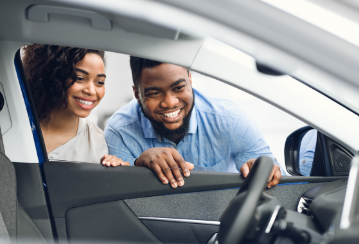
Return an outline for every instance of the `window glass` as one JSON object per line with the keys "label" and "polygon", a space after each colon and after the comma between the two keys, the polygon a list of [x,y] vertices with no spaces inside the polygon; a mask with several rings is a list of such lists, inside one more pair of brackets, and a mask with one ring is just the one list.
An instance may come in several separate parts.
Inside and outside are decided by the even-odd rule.
{"label": "window glass", "polygon": [[[306,124],[285,112],[266,102],[238,89],[217,80],[192,71],[192,79],[194,88],[206,95],[217,98],[228,99],[234,102],[250,116],[260,129],[266,142],[267,142],[273,155],[281,165],[285,168],[284,153],[284,145],[287,137],[294,131],[301,127],[306,126]],[[109,52],[106,52],[106,57],[107,65],[106,72],[107,76],[106,91],[106,95],[99,106],[92,112],[89,118],[98,124],[100,128],[104,129],[107,119],[118,109],[134,98],[132,88],[132,78],[129,63],[129,56],[127,55]],[[244,59],[245,64],[250,68],[254,65],[249,61]]]}
{"label": "window glass", "polygon": [[[216,103],[220,104],[225,100],[229,100],[235,104],[233,111],[234,114],[237,110],[243,111],[248,117],[254,127],[258,128],[270,150],[277,162],[285,169],[284,152],[284,147],[287,137],[294,131],[301,127],[306,126],[306,124],[277,108],[251,95],[236,88],[214,79],[191,71],[192,79],[192,86],[205,97],[217,99]],[[76,95],[80,90],[76,90],[76,86],[81,85],[92,75],[91,71],[96,70],[95,78],[93,78],[97,97],[99,95],[103,97],[96,107],[90,113],[86,114],[86,120],[91,122],[95,126],[89,125],[90,130],[96,130],[95,134],[101,134],[100,130],[104,130],[108,120],[116,111],[124,106],[134,99],[132,75],[128,55],[109,52],[105,52],[105,59],[101,59],[98,54],[93,62],[99,62],[101,67],[98,70],[84,64],[77,67],[85,58],[77,63],[75,69],[77,77],[76,83],[69,88],[73,94],[67,97],[73,102],[73,97],[78,102],[87,106],[92,101],[81,101],[81,98]],[[40,121],[42,128],[45,142],[50,160],[55,160],[59,154],[66,154],[68,146],[72,143],[76,143],[76,149],[81,155],[85,155],[87,148],[78,142],[74,142],[73,136],[68,140],[57,142],[57,139],[51,138],[51,130],[43,130],[47,127],[46,120]],[[242,64],[250,69],[255,70],[254,60],[250,57],[243,54]],[[97,145],[98,140],[94,140],[95,145],[101,156],[108,153],[102,137],[103,144]],[[22,55],[25,71],[29,75],[29,69],[26,65],[26,56],[23,48]],[[40,84],[34,74],[31,81],[30,88]],[[84,122],[78,122],[77,134],[84,128]],[[227,159],[221,159],[219,154],[213,164],[218,164]],[[41,93],[34,92],[33,97],[37,96],[41,98]],[[38,98],[33,100],[48,105]],[[218,170],[214,165],[212,171],[222,171],[224,169]],[[58,145],[49,149],[53,142]],[[46,88],[46,92],[52,92],[52,90]],[[233,167],[234,170],[228,172],[239,172]],[[194,170],[205,170],[200,167]],[[56,66],[51,69],[57,71]],[[76,135],[76,129],[72,132]],[[68,107],[72,106],[70,101]],[[97,158],[100,155],[93,155]],[[51,71],[48,75],[52,75]]]}

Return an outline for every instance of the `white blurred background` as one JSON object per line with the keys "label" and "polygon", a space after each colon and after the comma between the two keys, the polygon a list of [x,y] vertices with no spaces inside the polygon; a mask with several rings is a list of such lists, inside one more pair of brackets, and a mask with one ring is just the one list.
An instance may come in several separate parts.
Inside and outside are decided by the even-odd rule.
{"label": "white blurred background", "polygon": [[[281,165],[285,168],[284,153],[284,147],[286,139],[291,133],[301,127],[306,126],[306,124],[283,111],[257,98],[238,89],[213,79],[194,72],[192,72],[192,77],[193,87],[202,92],[211,96],[229,99],[233,101],[243,108],[256,122],[260,129],[274,156]],[[129,62],[129,56],[127,55],[109,52],[106,52],[106,92],[105,96],[97,108],[94,109],[89,117],[93,122],[97,123],[100,128],[104,129],[107,119],[117,110],[122,107],[134,98],[132,90],[132,77]],[[247,67],[252,70],[256,69],[254,61],[251,57],[244,55],[242,63]]]}

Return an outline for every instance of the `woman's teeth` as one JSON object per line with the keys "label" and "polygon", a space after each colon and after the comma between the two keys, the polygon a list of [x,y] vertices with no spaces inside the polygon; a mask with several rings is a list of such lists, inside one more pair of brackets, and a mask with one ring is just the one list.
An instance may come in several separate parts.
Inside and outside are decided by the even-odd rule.
{"label": "woman's teeth", "polygon": [[79,99],[74,99],[77,101],[85,105],[92,105],[93,103],[94,102],[88,101],[87,101]]}
{"label": "woman's teeth", "polygon": [[179,113],[181,109],[180,109],[176,111],[171,113],[164,113],[165,116],[169,118],[173,118],[177,116]]}

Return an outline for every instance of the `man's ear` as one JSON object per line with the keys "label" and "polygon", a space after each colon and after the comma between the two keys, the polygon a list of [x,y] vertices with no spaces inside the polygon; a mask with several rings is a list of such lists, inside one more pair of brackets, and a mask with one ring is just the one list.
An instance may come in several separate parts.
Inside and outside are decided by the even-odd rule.
{"label": "man's ear", "polygon": [[139,92],[137,88],[133,85],[132,87],[133,89],[134,95],[137,101],[139,101]]}
{"label": "man's ear", "polygon": [[192,87],[192,82],[191,73],[189,73],[189,81]]}

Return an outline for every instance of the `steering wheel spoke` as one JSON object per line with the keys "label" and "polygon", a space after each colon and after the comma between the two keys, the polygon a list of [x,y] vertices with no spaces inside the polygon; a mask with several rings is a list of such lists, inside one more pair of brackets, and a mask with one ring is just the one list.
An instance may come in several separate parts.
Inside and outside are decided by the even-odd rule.
{"label": "steering wheel spoke", "polygon": [[218,240],[219,244],[234,243],[240,243],[244,238],[253,235],[254,232],[260,218],[259,213],[256,213],[257,206],[262,197],[262,193],[267,184],[267,180],[272,170],[273,166],[272,159],[266,156],[261,156],[256,161],[247,177],[244,181],[236,197],[231,202],[223,214],[220,221],[221,223],[218,235]]}

